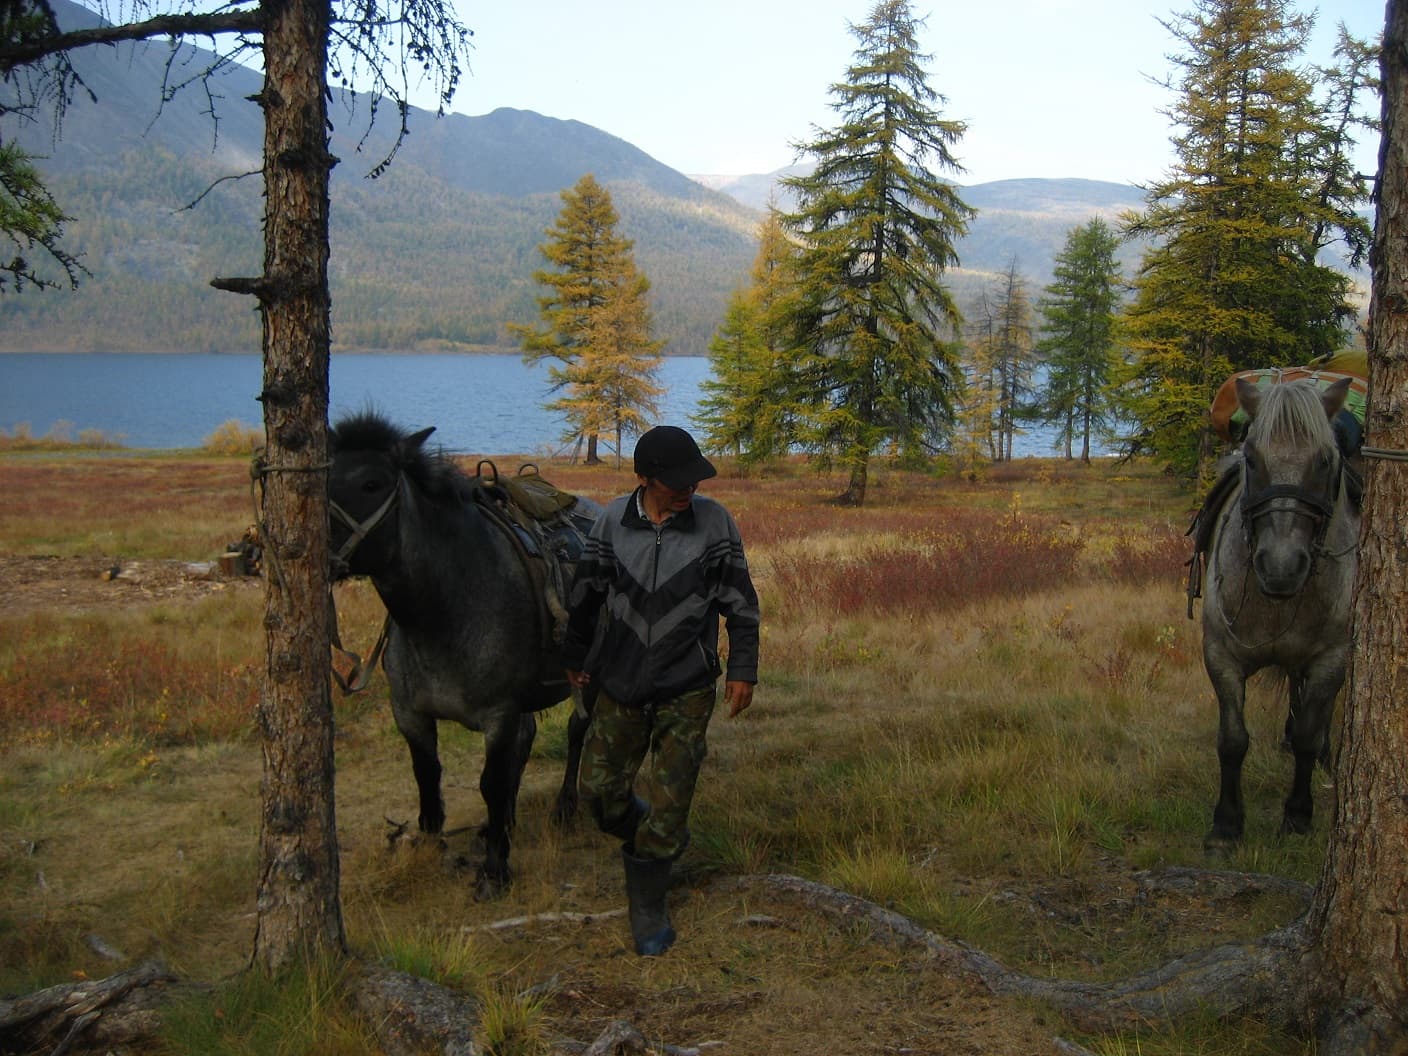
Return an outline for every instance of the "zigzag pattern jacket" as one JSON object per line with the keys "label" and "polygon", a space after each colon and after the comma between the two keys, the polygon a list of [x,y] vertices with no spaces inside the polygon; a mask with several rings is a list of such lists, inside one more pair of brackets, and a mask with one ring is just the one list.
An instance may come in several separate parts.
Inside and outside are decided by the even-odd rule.
{"label": "zigzag pattern jacket", "polygon": [[578,564],[569,597],[570,617],[562,653],[568,670],[586,670],[605,693],[623,704],[642,704],[710,686],[722,672],[719,656],[719,623],[722,616],[728,633],[727,681],[757,682],[760,610],[736,523],[721,503],[696,494],[688,508],[656,526],[639,509],[639,491],[613,500],[595,523]]}

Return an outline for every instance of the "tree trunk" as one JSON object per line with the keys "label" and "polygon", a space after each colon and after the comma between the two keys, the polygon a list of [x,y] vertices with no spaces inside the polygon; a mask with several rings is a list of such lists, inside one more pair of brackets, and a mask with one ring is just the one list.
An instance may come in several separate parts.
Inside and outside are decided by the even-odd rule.
{"label": "tree trunk", "polygon": [[273,971],[305,954],[346,950],[339,898],[339,861],[334,816],[334,762],[327,604],[328,590],[326,473],[330,316],[327,273],[329,172],[335,161],[328,152],[325,93],[329,0],[267,0],[263,5],[266,78],[261,102],[265,113],[265,261],[258,291],[263,322],[265,453],[262,474],[262,532],[267,564],[265,595],[266,673],[257,714],[264,755],[255,965]]}
{"label": "tree trunk", "polygon": [[[1408,670],[1402,659],[1408,652],[1408,522],[1408,468],[1393,460],[1368,459],[1355,598],[1353,655],[1340,731],[1333,830],[1309,922],[1321,992],[1315,1000],[1322,1054],[1408,1052],[1408,787]],[[1369,444],[1376,448],[1408,449],[1408,308],[1403,297],[1408,284],[1408,64],[1408,3],[1389,0],[1383,53],[1383,119],[1369,332]]]}
{"label": "tree trunk", "polygon": [[587,453],[584,462],[587,465],[597,465],[601,464],[598,449],[598,435],[594,433],[587,436]]}
{"label": "tree trunk", "polygon": [[860,507],[864,505],[868,481],[868,461],[863,460],[853,466],[846,490],[838,496],[836,501],[838,505],[850,507]]}

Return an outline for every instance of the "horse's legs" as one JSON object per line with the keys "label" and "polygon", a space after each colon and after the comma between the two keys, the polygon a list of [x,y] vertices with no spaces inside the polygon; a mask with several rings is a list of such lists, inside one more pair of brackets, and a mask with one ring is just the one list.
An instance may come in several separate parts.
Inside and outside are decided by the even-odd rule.
{"label": "horse's legs", "polygon": [[1311,830],[1313,813],[1312,778],[1315,765],[1325,757],[1328,744],[1328,729],[1333,705],[1343,679],[1343,669],[1332,665],[1322,665],[1301,676],[1292,676],[1292,699],[1295,705],[1288,721],[1291,745],[1295,761],[1291,790],[1284,803],[1280,834],[1305,834]]}
{"label": "horse's legs", "polygon": [[569,825],[575,817],[579,806],[578,780],[582,750],[596,696],[595,686],[587,686],[582,691],[582,708],[578,708],[574,699],[571,705],[573,709],[568,721],[567,757],[562,785],[557,798],[554,816],[557,823],[563,826]]}
{"label": "horse's legs", "polygon": [[1244,807],[1241,788],[1242,765],[1248,748],[1249,738],[1244,719],[1245,683],[1246,674],[1235,661],[1225,655],[1217,655],[1205,640],[1205,665],[1219,703],[1219,722],[1217,740],[1217,751],[1220,768],[1219,798],[1214,810],[1212,827],[1205,837],[1204,848],[1208,854],[1221,854],[1230,851],[1241,839],[1244,827]]}
{"label": "horse's legs", "polygon": [[485,858],[476,883],[476,896],[481,899],[495,898],[506,889],[511,879],[509,863],[510,835],[515,824],[516,802],[522,775],[536,734],[536,720],[531,712],[519,712],[516,703],[505,719],[485,731],[485,763],[480,780],[480,791],[486,805],[488,816],[484,828]]}
{"label": "horse's legs", "polygon": [[409,748],[414,776],[417,784],[420,804],[418,826],[420,831],[429,834],[438,834],[443,830],[445,812],[441,791],[441,766],[438,756],[438,733],[436,719],[419,713],[406,713],[394,708],[397,726]]}

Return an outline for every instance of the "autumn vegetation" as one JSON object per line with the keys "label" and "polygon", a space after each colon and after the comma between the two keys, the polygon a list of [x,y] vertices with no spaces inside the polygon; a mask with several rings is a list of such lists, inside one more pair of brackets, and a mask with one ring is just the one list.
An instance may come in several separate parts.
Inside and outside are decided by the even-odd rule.
{"label": "autumn vegetation", "polygon": [[[337,700],[337,787],[344,912],[354,955],[434,978],[481,1001],[480,1044],[485,1052],[548,1052],[561,1037],[591,1038],[620,1016],[670,1045],[724,1039],[732,1052],[883,1051],[987,1034],[977,1052],[1016,1052],[1060,1034],[1099,1054],[1310,1052],[1257,1024],[1204,1021],[1149,1035],[1085,1035],[1027,1003],[1004,1002],[844,923],[728,889],[737,878],[791,873],[861,897],[1036,975],[1108,981],[1218,940],[1254,936],[1301,913],[1296,883],[1314,883],[1324,843],[1273,837],[1289,761],[1278,750],[1281,707],[1267,688],[1256,698],[1248,783],[1250,834],[1229,866],[1286,883],[1219,901],[1203,892],[1172,894],[1158,880],[1180,866],[1203,866],[1200,841],[1215,792],[1215,713],[1181,591],[1190,495],[1149,465],[1022,460],[973,475],[876,466],[863,510],[828,503],[839,482],[790,462],[741,476],[730,463],[707,489],[735,510],[749,548],[765,610],[764,673],[755,708],[742,720],[717,722],[674,909],[690,936],[655,968],[632,957],[621,920],[500,925],[537,914],[607,912],[620,902],[611,850],[585,821],[562,833],[548,819],[565,739],[565,708],[546,714],[521,796],[518,878],[504,901],[476,904],[469,893],[481,739],[453,727],[442,729],[450,817],[445,847],[386,840],[414,815],[414,785],[379,677],[364,695]],[[131,604],[141,588],[117,580],[101,608],[15,600],[0,608],[0,992],[11,994],[161,956],[201,984],[168,1015],[162,1051],[220,1053],[285,1052],[376,1052],[372,1030],[340,996],[346,965],[314,965],[291,981],[232,974],[249,959],[257,852],[259,749],[253,726],[262,648],[258,583],[235,581],[202,600]],[[0,559],[107,554],[118,560],[208,561],[247,521],[248,479],[243,459],[24,455],[1,457]],[[374,637],[381,609],[364,582],[337,588],[345,639],[353,649]],[[628,475],[606,467],[553,466],[551,480],[602,499],[630,485]]]}

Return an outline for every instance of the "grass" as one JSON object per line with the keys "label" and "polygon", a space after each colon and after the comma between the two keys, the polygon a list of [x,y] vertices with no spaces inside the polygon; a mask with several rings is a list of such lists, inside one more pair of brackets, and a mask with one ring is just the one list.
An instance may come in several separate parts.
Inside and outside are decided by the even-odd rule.
{"label": "grass", "polygon": [[[346,929],[356,952],[471,993],[480,1006],[480,1048],[494,1053],[543,1053],[560,1034],[588,1040],[615,1017],[676,1045],[723,1038],[736,1052],[951,1051],[986,1036],[992,1053],[1030,1051],[1061,1028],[1040,1010],[1001,1005],[932,965],[818,914],[722,889],[714,881],[741,874],[798,873],[890,907],[1032,975],[1114,980],[1210,943],[1255,936],[1300,912],[1285,896],[1252,896],[1224,906],[1142,890],[1139,870],[1198,864],[1215,790],[1215,710],[1181,588],[1190,497],[1150,468],[1032,461],[961,479],[882,469],[862,511],[829,504],[840,484],[790,465],[742,478],[728,467],[705,487],[739,518],[764,604],[763,680],[750,713],[716,720],[673,907],[682,941],[665,959],[635,959],[621,921],[489,928],[505,917],[618,909],[622,903],[618,858],[585,820],[563,832],[548,820],[565,750],[566,707],[544,712],[520,802],[513,890],[500,905],[474,902],[465,866],[475,860],[481,738],[443,726],[447,843],[387,844],[393,823],[414,822],[415,796],[404,745],[390,722],[384,680],[337,706],[337,806]],[[252,942],[261,759],[249,726],[263,657],[258,597],[225,593],[188,604],[0,618],[0,993],[14,994],[75,976],[114,970],[84,937],[96,933],[129,960],[162,954],[184,975],[211,983],[168,1024],[169,1052],[373,1052],[374,1041],[341,996],[340,968],[309,965],[294,984],[269,985],[242,973]],[[133,553],[154,558],[200,558],[239,534],[248,518],[248,474],[234,459],[0,457],[0,479],[12,500],[0,512],[0,555]],[[1315,881],[1324,840],[1275,838],[1290,762],[1277,749],[1283,704],[1252,688],[1247,841],[1229,866]],[[1161,1034],[1079,1039],[1095,1052],[1219,1054],[1310,1051],[1253,1023],[1201,1022]],[[366,583],[337,589],[343,641],[366,651],[382,613]],[[602,499],[630,487],[629,475],[611,468],[550,466],[549,480]]]}

